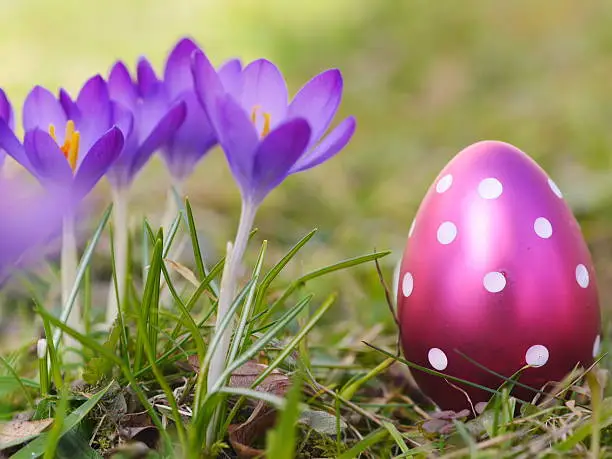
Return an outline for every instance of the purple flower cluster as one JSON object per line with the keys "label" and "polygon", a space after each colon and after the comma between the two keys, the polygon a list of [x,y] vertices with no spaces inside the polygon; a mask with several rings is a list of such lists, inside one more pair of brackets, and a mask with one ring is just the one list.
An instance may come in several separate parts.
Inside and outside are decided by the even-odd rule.
{"label": "purple flower cluster", "polygon": [[[121,60],[112,66],[107,78],[97,75],[88,80],[75,98],[62,88],[55,94],[39,86],[34,87],[25,100],[22,112],[23,139],[17,137],[12,107],[5,94],[0,89],[0,162],[8,154],[34,176],[48,195],[61,204],[57,210],[59,214],[70,213],[105,175],[114,189],[119,191],[128,189],[138,173],[155,152],[160,153],[174,182],[181,183],[189,176],[200,159],[216,145],[220,143],[245,202],[256,206],[289,175],[311,168],[331,158],[348,143],[355,129],[355,120],[350,116],[326,134],[341,101],[343,82],[339,70],[327,70],[306,83],[290,102],[283,74],[268,60],[257,60],[243,66],[239,60],[231,60],[216,70],[197,44],[186,38],[179,41],[168,55],[162,76],[158,76],[149,61],[141,57],[133,75]],[[0,237],[5,222],[0,210]]]}

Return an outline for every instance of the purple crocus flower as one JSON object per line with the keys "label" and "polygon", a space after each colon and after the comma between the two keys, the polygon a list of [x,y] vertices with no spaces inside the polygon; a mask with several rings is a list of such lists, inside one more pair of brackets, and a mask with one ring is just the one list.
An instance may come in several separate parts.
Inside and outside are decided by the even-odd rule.
{"label": "purple crocus flower", "polygon": [[[108,172],[107,176],[112,185],[117,189],[125,188],[130,185],[138,171],[143,167],[155,151],[167,144],[184,123],[188,105],[182,100],[169,100],[164,86],[157,78],[150,64],[146,59],[142,58],[138,63],[137,76],[138,81],[134,82],[125,64],[119,60],[111,69],[108,80],[109,93],[112,101],[129,112],[132,123],[129,127],[126,123],[127,119],[117,119],[118,124],[126,126],[124,130],[128,132],[123,152]],[[118,115],[122,117],[120,109]]]}
{"label": "purple crocus flower", "polygon": [[105,81],[98,76],[91,79],[85,84],[74,103],[63,90],[59,99],[43,87],[37,86],[28,94],[23,107],[23,125],[25,132],[23,144],[19,141],[6,121],[0,119],[0,147],[4,150],[38,179],[43,186],[54,193],[60,192],[69,194],[75,203],[86,195],[104,175],[123,147],[123,134],[113,121],[113,108],[103,96],[106,89]]}
{"label": "purple crocus flower", "polygon": [[[4,91],[0,88],[0,120],[2,120],[9,126],[10,130],[14,130],[14,118],[12,106],[9,100]],[[6,153],[1,147],[0,149],[0,165],[2,165],[4,161]]]}
{"label": "purple crocus flower", "polygon": [[160,119],[167,121],[163,134],[158,133],[157,149],[159,147],[173,179],[177,183],[183,182],[194,168],[196,164],[217,142],[207,116],[199,102],[194,88],[190,57],[193,52],[199,48],[192,40],[185,38],[178,42],[167,58],[163,79],[159,79],[149,61],[145,58],[140,59],[137,66],[137,79],[133,82],[125,66],[121,62],[114,66],[109,77],[109,86],[111,98],[129,108],[133,114],[137,137],[142,138],[149,132],[159,131]]}
{"label": "purple crocus flower", "polygon": [[227,158],[232,172],[240,187],[243,199],[257,205],[290,174],[306,170],[318,165],[334,156],[348,143],[354,132],[356,124],[354,117],[348,117],[327,135],[323,137],[329,127],[341,101],[343,82],[341,74],[337,69],[328,70],[316,76],[303,86],[290,103],[284,78],[276,66],[265,59],[256,60],[243,68],[238,60],[229,62],[217,72],[202,52],[196,51],[193,57],[193,69],[197,94],[210,119]]}
{"label": "purple crocus flower", "polygon": [[43,251],[38,250],[47,242],[49,238],[56,234],[61,226],[63,213],[69,204],[66,199],[67,195],[51,194],[46,192],[31,182],[19,175],[11,178],[0,178],[0,195],[11,198],[0,200],[0,282],[4,281],[18,265],[24,265],[30,266],[41,258]]}

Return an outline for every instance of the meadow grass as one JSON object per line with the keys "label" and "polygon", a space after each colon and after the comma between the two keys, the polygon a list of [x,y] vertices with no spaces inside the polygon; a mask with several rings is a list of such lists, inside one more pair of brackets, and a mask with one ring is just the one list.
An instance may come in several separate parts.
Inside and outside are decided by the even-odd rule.
{"label": "meadow grass", "polygon": [[[251,233],[250,250],[260,248],[255,263],[243,274],[240,290],[219,328],[213,327],[219,281],[225,259],[209,260],[203,256],[191,206],[188,199],[166,234],[144,221],[141,235],[132,234],[130,256],[136,275],[130,278],[125,299],[116,291],[120,314],[110,330],[83,334],[66,325],[67,314],[78,296],[93,289],[91,273],[101,257],[100,240],[113,231],[109,207],[83,250],[72,291],[57,317],[47,306],[37,290],[30,289],[45,340],[33,355],[28,345],[1,360],[0,389],[2,418],[15,418],[0,430],[0,446],[7,457],[127,457],[197,458],[202,457],[373,457],[607,457],[612,439],[608,428],[612,422],[612,399],[603,396],[607,373],[596,364],[587,369],[578,369],[546,392],[533,388],[534,400],[522,401],[511,396],[512,386],[521,384],[518,377],[503,378],[498,388],[479,387],[491,393],[490,403],[478,414],[437,412],[416,389],[407,370],[423,371],[445,378],[452,383],[474,385],[402,359],[393,336],[380,336],[380,330],[359,331],[326,349],[311,336],[339,299],[333,290],[323,297],[308,290],[313,281],[346,269],[369,270],[381,276],[380,294],[389,298],[378,262],[390,252],[377,251],[323,266],[285,283],[278,277],[317,236],[316,229],[299,238],[284,256],[270,260],[267,241],[259,239],[256,229]],[[225,371],[215,384],[206,384],[207,367],[226,327],[233,331]],[[168,258],[175,244],[182,239],[190,240],[191,254],[189,266]],[[79,360],[67,359],[64,334],[83,346]],[[114,268],[113,243],[109,257]],[[137,252],[147,255],[140,261]]]}
{"label": "meadow grass", "polygon": [[[290,179],[263,207],[250,243],[241,289],[232,309],[235,313],[231,368],[248,360],[213,393],[207,393],[204,369],[215,335],[213,319],[223,265],[222,247],[236,214],[237,196],[219,151],[205,159],[186,186],[192,201],[162,234],[151,222],[166,189],[159,160],[154,161],[133,190],[127,296],[119,301],[121,313],[113,329],[100,330],[100,285],[106,286],[114,271],[110,216],[102,211],[93,226],[80,225],[90,244],[82,248],[77,280],[67,303],[54,308],[56,261],[25,279],[26,292],[12,286],[3,291],[3,350],[0,365],[0,416],[5,421],[21,415],[32,430],[12,440],[0,435],[5,454],[20,457],[101,457],[129,438],[135,441],[116,452],[117,457],[185,457],[203,452],[227,456],[268,451],[270,457],[437,457],[610,457],[612,408],[606,376],[611,363],[608,355],[586,376],[580,370],[555,389],[555,399],[535,394],[537,403],[521,404],[508,395],[509,382],[495,389],[487,410],[476,418],[439,419],[413,385],[408,371],[423,371],[397,356],[397,333],[373,261],[379,259],[387,278],[401,250],[416,207],[438,170],[465,145],[487,138],[509,141],[528,152],[553,175],[578,218],[595,257],[605,319],[610,295],[610,123],[610,5],[519,0],[503,4],[478,0],[452,5],[419,1],[402,2],[298,1],[216,2],[141,2],[33,2],[12,2],[0,19],[6,39],[0,42],[0,83],[18,102],[30,87],[32,74],[51,89],[61,83],[74,90],[94,72],[104,72],[114,57],[133,59],[147,53],[157,65],[178,36],[194,35],[218,62],[230,57],[271,57],[287,69],[290,88],[323,68],[338,66],[345,74],[346,94],[341,111],[357,115],[360,127],[349,151],[315,172]],[[77,295],[84,301],[86,335],[78,335],[62,324]],[[65,334],[84,344],[82,364],[65,363],[59,335]],[[42,336],[47,336],[47,360],[43,364],[33,350]],[[170,253],[181,244],[192,248],[181,258]],[[374,251],[373,247],[393,249],[392,257]],[[604,350],[611,330],[604,320]]]}

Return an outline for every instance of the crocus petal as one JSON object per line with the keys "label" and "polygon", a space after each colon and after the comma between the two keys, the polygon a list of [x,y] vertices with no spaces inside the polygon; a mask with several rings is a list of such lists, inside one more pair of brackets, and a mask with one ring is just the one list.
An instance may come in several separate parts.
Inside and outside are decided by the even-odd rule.
{"label": "crocus petal", "polygon": [[191,91],[183,94],[181,98],[186,108],[186,115],[183,122],[170,138],[170,140],[161,151],[163,157],[173,178],[180,181],[186,179],[191,173],[196,164],[217,142],[216,135],[204,110],[199,102],[195,92]]}
{"label": "crocus petal", "polygon": [[80,151],[88,151],[91,147],[112,125],[112,109],[108,89],[105,81],[100,75],[96,75],[88,80],[83,86],[77,98],[76,102],[81,118],[77,123],[77,128],[80,132]]}
{"label": "crocus petal", "polygon": [[192,70],[194,77],[194,85],[197,96],[215,129],[217,129],[217,122],[216,118],[217,110],[217,99],[223,96],[225,92],[223,85],[215,69],[202,51],[195,51],[192,56]]}
{"label": "crocus petal", "polygon": [[80,110],[81,114],[87,117],[103,118],[107,122],[110,118],[111,110],[109,102],[109,93],[106,82],[100,75],[96,75],[88,80],[83,86],[77,98],[76,103]]}
{"label": "crocus petal", "polygon": [[[80,119],[80,113],[78,108],[76,104],[72,99],[68,92],[62,88],[59,92],[59,101],[65,113],[67,118],[74,121]],[[56,128],[61,128],[61,126],[56,126]]]}
{"label": "crocus petal", "polygon": [[184,91],[193,89],[193,75],[191,71],[191,57],[194,51],[200,49],[195,42],[188,38],[182,38],[176,45],[169,55],[166,64],[164,74],[164,81],[169,93],[170,98],[174,99]]}
{"label": "crocus petal", "polygon": [[61,105],[54,95],[46,89],[39,86],[35,86],[25,99],[23,110],[23,125],[26,132],[37,128],[48,132],[50,125],[54,125],[59,143],[63,143],[64,132],[63,132],[67,119]]}
{"label": "crocus petal", "polygon": [[133,133],[134,125],[134,120],[132,112],[128,108],[124,107],[121,103],[117,102],[112,102],[111,107],[113,124],[118,127],[121,131],[125,140],[127,138]]}
{"label": "crocus petal", "polygon": [[150,62],[146,58],[142,57],[138,60],[137,69],[137,84],[141,97],[147,97],[152,93],[158,91],[160,83]]}
{"label": "crocus petal", "polygon": [[45,187],[61,187],[71,182],[73,176],[72,171],[63,153],[53,139],[47,132],[40,129],[36,129],[26,132],[24,140],[24,149],[32,168],[34,174]]}
{"label": "crocus petal", "polygon": [[4,120],[8,125],[12,130],[14,126],[13,114],[13,110],[9,100],[4,91],[0,88],[0,119]]}
{"label": "crocus petal", "polygon": [[87,153],[74,178],[73,189],[73,193],[77,198],[81,198],[88,194],[91,190],[104,175],[117,157],[121,151],[124,141],[121,131],[116,127],[112,127],[109,131],[102,136],[92,147]]}
{"label": "crocus petal", "polygon": [[111,70],[108,79],[108,88],[111,99],[122,104],[130,110],[135,111],[138,96],[136,87],[127,68],[123,62],[119,61],[114,64]]}
{"label": "crocus petal", "polygon": [[0,205],[0,283],[5,281],[7,276],[16,268],[30,267],[42,259],[45,253],[44,244],[51,237],[60,232],[62,217],[67,209],[69,204],[64,195],[50,194],[21,176],[14,178],[1,177],[0,182],[0,195],[10,197],[10,199],[3,199]]}
{"label": "crocus petal", "polygon": [[329,134],[324,138],[322,142],[313,149],[298,160],[291,170],[291,173],[294,173],[306,170],[316,166],[326,161],[343,149],[350,140],[354,133],[356,126],[356,121],[354,117],[349,117],[342,122]]}
{"label": "crocus petal", "polygon": [[228,61],[220,67],[217,73],[226,92],[232,95],[237,100],[241,100],[242,94],[243,79],[242,74],[242,62],[238,59],[233,59]]}
{"label": "crocus petal", "polygon": [[255,152],[259,141],[254,127],[246,113],[242,108],[229,94],[217,100],[217,108],[215,117],[218,121],[218,127],[217,134],[219,142],[224,151],[233,175],[243,192],[248,192],[251,187],[252,170]]}
{"label": "crocus petal", "polygon": [[[243,76],[243,89],[241,102],[244,109],[249,113],[256,110],[261,114],[266,113],[270,115],[271,119],[271,126],[273,127],[284,120],[287,108],[288,99],[287,90],[284,78],[278,68],[268,60],[260,59],[251,63],[244,69]],[[257,119],[258,132],[262,132],[263,126],[263,116],[258,116]]]}
{"label": "crocus petal", "polygon": [[34,172],[31,164],[25,152],[23,147],[6,121],[0,118],[0,148],[12,157],[16,161],[33,174]]}
{"label": "crocus petal", "polygon": [[256,153],[253,168],[253,175],[252,182],[255,189],[252,198],[258,203],[273,189],[281,183],[287,176],[291,168],[302,154],[309,143],[311,132],[308,122],[304,119],[298,118],[286,122],[275,129],[266,136],[259,146]]}
{"label": "crocus petal", "polygon": [[340,103],[342,95],[343,81],[340,71],[333,69],[324,72],[316,76],[303,86],[297,94],[289,106],[287,115],[289,118],[300,117],[306,118],[312,128],[311,145],[317,142],[326,131],[334,116]]}
{"label": "crocus petal", "polygon": [[[13,130],[13,112],[12,107],[4,91],[0,88],[0,120],[4,121],[8,125],[9,130]],[[0,167],[4,162],[6,153],[0,145]]]}
{"label": "crocus petal", "polygon": [[169,105],[168,101],[163,92],[160,90],[150,94],[149,96],[141,100],[134,115],[135,119],[135,128],[137,135],[138,141],[141,142],[152,133],[154,128],[167,113]]}
{"label": "crocus petal", "polygon": [[124,138],[124,142],[122,150],[107,172],[106,175],[111,185],[115,190],[126,187],[131,183],[130,170],[134,155],[138,147],[138,141],[137,136],[134,131],[134,118],[132,112],[118,102],[113,102],[112,105],[114,125],[122,132]]}
{"label": "crocus petal", "polygon": [[168,112],[153,129],[151,133],[142,143],[138,149],[133,159],[130,169],[130,177],[132,180],[137,173],[146,163],[154,152],[163,144],[169,141],[172,136],[185,120],[186,112],[186,104],[182,101],[171,108]]}

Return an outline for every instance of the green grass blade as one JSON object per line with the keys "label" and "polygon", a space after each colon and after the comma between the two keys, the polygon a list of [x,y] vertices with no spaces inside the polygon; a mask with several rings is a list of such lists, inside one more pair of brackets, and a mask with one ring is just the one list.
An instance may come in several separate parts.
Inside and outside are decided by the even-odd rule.
{"label": "green grass blade", "polygon": [[390,254],[392,251],[383,251],[352,258],[315,270],[293,281],[282,294],[262,316],[259,321],[260,324],[265,324],[273,312],[282,305],[291,294],[306,283],[314,279],[336,271],[342,270],[375,260],[379,259]]}
{"label": "green grass blade", "polygon": [[[149,324],[152,305],[155,298],[155,290],[159,295],[159,274],[161,271],[161,258],[163,247],[163,242],[158,239],[155,244],[150,265],[148,271],[139,315],[145,323]],[[143,335],[143,331],[148,331],[139,329],[136,339],[136,352],[133,366],[136,371],[142,367],[144,348],[144,340],[149,341],[149,336]]]}
{"label": "green grass blade", "polygon": [[389,435],[388,431],[384,429],[377,429],[365,437],[348,450],[338,456],[338,459],[351,459],[359,456],[369,448],[380,442],[384,439]]}
{"label": "green grass blade", "polygon": [[[63,387],[63,381],[61,372],[60,357],[54,344],[52,338],[52,331],[51,325],[45,316],[41,316],[43,324],[46,340],[47,338],[47,350],[51,367],[50,369],[50,373],[57,390],[61,390]],[[35,300],[36,309],[42,309],[42,306]]]}
{"label": "green grass blade", "polygon": [[193,407],[193,412],[194,424],[198,423],[199,418],[202,414],[203,400],[205,400],[204,394],[206,393],[206,379],[210,362],[215,351],[219,344],[224,331],[229,326],[245,296],[254,282],[250,280],[233,302],[227,314],[222,320],[212,337],[203,360],[200,364],[200,366]]}
{"label": "green grass blade", "polygon": [[11,365],[0,355],[0,362],[4,366],[20,387],[27,402],[30,407],[34,408],[35,404],[34,400],[21,379],[17,373]]}
{"label": "green grass blade", "polygon": [[276,321],[274,325],[249,348],[237,358],[229,364],[213,388],[211,392],[217,391],[220,385],[238,368],[252,358],[264,347],[304,309],[311,301],[313,295],[308,295],[300,301],[292,308],[286,312],[283,316]]}
{"label": "green grass blade", "polygon": [[[334,294],[327,298],[315,312],[306,324],[300,330],[297,335],[292,338],[277,356],[257,378],[253,382],[249,388],[254,389],[266,379],[275,369],[279,367],[282,363],[293,351],[327,311],[335,302],[337,296]],[[230,423],[237,413],[243,400],[238,400],[228,417],[224,426],[224,432],[226,431]]]}
{"label": "green grass blade", "polygon": [[181,218],[180,213],[174,220],[168,230],[168,234],[165,240],[162,254],[163,258],[167,257],[170,250],[175,239],[177,233],[180,226]]}
{"label": "green grass blade", "polygon": [[113,228],[111,224],[110,237],[110,244],[112,276],[113,286],[118,313],[117,316],[117,326],[120,327],[120,353],[124,358],[127,365],[132,365],[129,358],[128,341],[127,330],[125,326],[124,317],[125,317],[124,312],[125,306],[124,299],[119,291],[119,285],[117,277],[115,250],[114,242],[115,238],[113,234]]}
{"label": "green grass blade", "polygon": [[64,427],[66,422],[66,415],[68,408],[68,400],[69,392],[65,384],[60,392],[60,398],[54,413],[54,421],[51,429],[46,437],[44,448],[44,459],[54,459],[56,456],[56,452],[58,444],[62,436],[67,433],[70,429],[64,431]]}
{"label": "green grass blade", "polygon": [[281,409],[285,407],[285,400],[281,397],[269,393],[246,388],[234,387],[228,387],[224,386],[219,389],[217,393],[233,395],[238,395],[244,397],[250,398],[263,401],[272,405],[277,408]]}
{"label": "green grass blade", "polygon": [[[64,420],[62,428],[60,432],[60,437],[79,424],[98,403],[108,391],[114,382],[114,381],[98,392],[83,404],[67,416]],[[47,441],[51,432],[45,432],[16,453],[10,458],[15,459],[31,459],[39,457],[44,454],[47,447]]]}
{"label": "green grass blade", "polygon": [[[201,296],[212,284],[213,279],[220,274],[223,269],[224,265],[224,259],[222,259],[213,267],[208,275],[202,280],[185,305],[185,309],[189,312],[195,305]],[[171,334],[172,339],[176,339],[180,333],[181,327],[181,321],[179,321]],[[211,309],[210,314],[211,316],[215,309]]]}
{"label": "green grass blade", "polygon": [[272,282],[273,282],[286,266],[293,258],[312,238],[316,233],[318,229],[313,229],[295,244],[276,264],[266,274],[262,280],[257,292],[257,295],[255,303],[255,311],[259,312],[261,304],[263,301],[264,296]]}
{"label": "green grass blade", "polygon": [[267,241],[264,241],[261,248],[251,279],[252,279],[252,283],[246,298],[238,326],[234,334],[227,360],[229,362],[233,361],[249,335],[245,332],[254,303],[254,299],[256,294],[258,281],[260,277],[267,246]]}
{"label": "green grass blade", "polygon": [[146,219],[143,219],[142,238],[142,270],[141,274],[143,280],[147,278],[148,265],[148,261],[150,260],[150,252],[148,232],[147,231],[148,223]]}
{"label": "green grass blade", "polygon": [[363,376],[347,384],[345,388],[341,391],[340,396],[347,400],[351,400],[354,395],[358,390],[362,386],[373,378],[377,376],[386,370],[395,360],[390,358],[389,358],[382,362],[373,369]]}
{"label": "green grass blade", "polygon": [[[365,345],[386,356],[404,364],[410,367],[429,374],[435,376],[474,387],[493,394],[498,394],[501,393],[497,390],[459,378],[449,375],[427,368],[406,360],[387,351],[377,347],[369,343],[364,342]],[[529,403],[519,399],[517,399],[518,403],[527,404]]]}
{"label": "green grass blade", "polygon": [[[205,435],[206,427],[207,413],[211,412],[209,405],[214,402],[218,404],[224,401],[217,396],[226,381],[234,371],[248,361],[273,339],[275,335],[297,316],[310,301],[313,295],[309,295],[296,304],[296,305],[285,313],[267,332],[242,354],[228,365],[217,381],[205,395],[205,389],[198,390],[196,394],[196,401],[194,407],[193,425],[191,429],[193,441],[193,445],[201,444],[202,435]],[[200,372],[201,379],[206,379],[203,375],[203,370],[201,367]],[[204,382],[199,380],[197,385],[204,386]],[[215,423],[218,419],[210,419],[207,421]]]}
{"label": "green grass blade", "polygon": [[177,292],[173,284],[167,268],[162,261],[161,267],[164,278],[175,304],[181,313],[181,315],[177,322],[177,324],[183,321],[187,328],[190,332],[196,346],[198,356],[201,361],[206,353],[206,346],[198,326],[184,304]]}
{"label": "green grass blade", "polygon": [[[186,433],[173,392],[166,380],[166,377],[156,364],[156,358],[155,349],[152,342],[144,338],[141,343],[143,347],[143,351],[148,360],[155,378],[166,397],[171,409],[180,443],[184,447],[186,452],[188,446]],[[152,267],[148,275],[161,265],[162,246],[162,242],[159,238],[154,249]],[[137,322],[139,336],[146,336],[147,332],[146,328],[148,324],[144,321],[144,315],[140,315]],[[157,276],[157,290],[159,294],[159,277]],[[158,256],[159,260],[154,257]]]}
{"label": "green grass blade", "polygon": [[[186,214],[188,227],[192,244],[193,252],[200,279],[207,277],[207,272],[203,258],[195,224],[195,221],[189,199],[185,199],[185,212]],[[218,297],[218,289],[215,285],[213,290]]]}
{"label": "green grass blade", "polygon": [[[144,323],[148,325],[148,336],[153,354],[156,355],[159,330],[159,309],[161,281],[161,276],[162,266],[164,265],[163,256],[163,231],[161,228],[158,233],[157,239],[162,245],[162,249],[159,254],[159,259],[156,259],[155,273],[155,277],[150,304],[148,308],[149,312],[149,318],[148,322]],[[154,256],[157,255],[154,251]]]}
{"label": "green grass blade", "polygon": [[293,384],[287,395],[285,405],[278,419],[278,422],[274,430],[268,432],[267,439],[267,457],[278,459],[291,459],[295,457],[296,453],[297,431],[296,427],[301,413],[300,401],[302,392],[302,379],[298,373],[294,379]]}
{"label": "green grass blade", "polygon": [[74,330],[42,308],[37,307],[36,311],[42,318],[71,336],[78,341],[84,346],[90,348],[114,363],[120,368],[126,379],[132,387],[138,399],[150,416],[153,423],[160,431],[166,451],[171,451],[172,447],[172,442],[156,411],[152,407],[130,369],[121,358],[94,340]]}
{"label": "green grass blade", "polygon": [[402,454],[407,454],[410,452],[410,448],[408,446],[405,442],[401,434],[395,425],[387,421],[382,421],[383,426],[388,432],[402,452]]}

